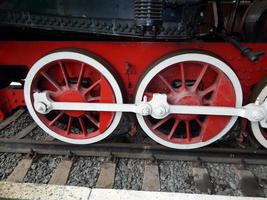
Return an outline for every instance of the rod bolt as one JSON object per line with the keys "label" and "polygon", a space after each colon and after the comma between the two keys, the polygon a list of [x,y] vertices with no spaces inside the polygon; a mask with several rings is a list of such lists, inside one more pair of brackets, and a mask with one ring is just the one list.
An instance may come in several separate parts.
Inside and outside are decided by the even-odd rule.
{"label": "rod bolt", "polygon": [[151,110],[150,107],[146,107],[144,108],[143,108],[141,112],[142,112],[142,115],[146,116],[151,114]]}
{"label": "rod bolt", "polygon": [[152,109],[150,105],[145,101],[147,100],[145,100],[139,104],[137,108],[137,113],[138,113],[144,116],[150,115],[152,113]]}
{"label": "rod bolt", "polygon": [[256,100],[255,105],[258,105],[256,106],[260,105],[261,99],[258,97]]}
{"label": "rod bolt", "polygon": [[261,110],[254,110],[252,113],[252,117],[257,121],[262,121],[265,117],[265,112]]}
{"label": "rod bolt", "polygon": [[42,102],[39,102],[35,104],[35,107],[36,111],[42,114],[45,114],[47,110],[47,106]]}
{"label": "rod bolt", "polygon": [[154,115],[158,116],[156,117],[161,117],[165,116],[168,112],[168,110],[163,106],[157,106],[159,107],[155,108],[154,113]]}

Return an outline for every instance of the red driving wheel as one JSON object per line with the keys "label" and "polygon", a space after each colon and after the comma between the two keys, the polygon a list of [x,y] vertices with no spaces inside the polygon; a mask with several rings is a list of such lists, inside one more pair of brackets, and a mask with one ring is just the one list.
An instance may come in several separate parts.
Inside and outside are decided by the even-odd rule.
{"label": "red driving wheel", "polygon": [[[237,103],[237,94],[234,82],[230,80],[231,74],[226,74],[222,67],[227,66],[223,62],[213,57],[214,63],[207,59],[211,56],[199,54],[195,54],[191,56],[186,54],[176,56],[177,60],[182,60],[169,65],[169,63],[175,59],[171,58],[160,63],[146,75],[140,85],[144,90],[137,95],[138,98],[147,96],[149,101],[152,97],[153,93],[167,94],[167,100],[170,105],[183,105],[206,106],[216,106],[235,107]],[[145,132],[156,141],[169,147],[178,148],[196,148],[205,145],[220,135],[228,125],[233,117],[221,116],[183,114],[177,115],[171,114],[162,119],[156,119],[152,117],[138,117],[142,127],[145,127]],[[221,68],[215,66],[217,60],[219,65],[222,63]],[[199,57],[199,60],[194,60],[194,57]]]}
{"label": "red driving wheel", "polygon": [[[53,53],[59,56],[56,60],[53,56],[48,57],[53,61],[51,61],[41,65],[42,61],[38,61],[36,65],[29,74],[26,81],[30,85],[29,89],[30,97],[30,102],[26,101],[28,108],[33,108],[34,113],[30,112],[38,124],[49,133],[61,140],[67,142],[81,144],[94,142],[104,138],[103,134],[113,125],[113,129],[117,126],[113,124],[116,113],[108,112],[104,112],[92,111],[94,112],[64,110],[60,111],[54,110],[45,115],[36,112],[32,106],[34,101],[33,96],[34,92],[41,92],[45,91],[49,93],[51,99],[56,102],[60,102],[107,103],[116,103],[117,101],[122,102],[121,94],[119,89],[113,86],[117,84],[114,78],[101,63],[94,59],[85,55],[73,52],[58,52],[60,53]],[[109,134],[112,132],[109,129]],[[115,121],[118,123],[119,119]],[[111,83],[113,80],[114,84]],[[26,90],[25,97],[27,92]]]}

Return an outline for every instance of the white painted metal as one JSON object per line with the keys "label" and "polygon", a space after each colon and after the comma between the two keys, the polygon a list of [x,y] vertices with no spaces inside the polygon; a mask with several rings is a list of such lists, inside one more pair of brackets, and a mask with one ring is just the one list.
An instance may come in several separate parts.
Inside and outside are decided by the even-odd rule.
{"label": "white painted metal", "polygon": [[[222,61],[214,57],[208,55],[197,53],[185,53],[187,54],[176,55],[166,59],[162,61],[152,68],[146,75],[142,80],[139,86],[136,94],[135,103],[137,104],[142,102],[142,98],[145,90],[150,81],[161,71],[166,68],[177,63],[191,61],[202,62],[207,63],[218,68],[220,70],[227,76],[232,83],[235,91],[236,99],[236,107],[239,108],[242,106],[242,99],[243,95],[240,83],[236,75],[228,65]],[[221,132],[211,139],[207,141],[191,144],[179,144],[170,142],[161,138],[152,132],[149,127],[146,123],[142,115],[137,115],[138,122],[146,133],[150,137],[157,142],[163,145],[171,148],[180,149],[190,149],[202,147],[207,145],[219,139],[228,132],[238,118],[234,115],[229,122]]]}
{"label": "white painted metal", "polygon": [[[45,124],[40,120],[35,110],[31,100],[31,91],[32,83],[36,75],[43,67],[52,62],[59,60],[69,59],[79,61],[87,64],[98,70],[107,80],[110,84],[113,90],[116,99],[116,103],[121,104],[123,103],[122,96],[120,89],[117,82],[111,73],[107,69],[106,67],[99,62],[93,58],[79,53],[67,51],[58,52],[49,54],[45,56],[39,60],[33,65],[28,74],[25,80],[24,91],[24,96],[27,108],[28,108],[29,112],[37,124],[46,132],[50,135],[60,140],[68,143],[79,144],[88,144],[97,142],[105,138],[112,133],[117,126],[121,118],[122,113],[117,111],[112,122],[105,132],[93,138],[87,139],[73,139],[62,136],[53,131]],[[38,108],[43,107],[43,105],[37,105]]]}
{"label": "white painted metal", "polygon": [[257,105],[253,103],[240,108],[229,107],[209,106],[173,105],[169,105],[167,101],[167,94],[153,94],[152,100],[148,102],[146,100],[141,102],[140,104],[125,104],[103,103],[95,103],[55,102],[50,99],[48,92],[44,92],[40,93],[36,92],[38,93],[34,93],[34,107],[36,111],[42,114],[46,114],[53,110],[96,111],[121,112],[132,112],[144,116],[150,115],[157,119],[162,119],[166,117],[170,114],[190,114],[207,115],[230,116],[237,116],[241,117],[246,118],[251,121],[261,121],[265,119],[267,112],[267,101],[262,102],[261,104]]}
{"label": "white painted metal", "polygon": [[[263,145],[266,149],[267,147],[267,141],[264,137],[262,133],[261,127],[264,127],[266,124],[267,119],[266,117],[263,124],[258,122],[251,122],[251,128],[253,133],[255,137],[261,145]],[[255,104],[261,104],[262,102],[266,102],[267,96],[267,84],[263,89],[258,96],[257,100],[256,100]]]}
{"label": "white painted metal", "polygon": [[139,113],[143,115],[145,115],[145,113],[150,114],[150,111],[146,109],[150,109],[150,105],[146,103],[142,103],[138,106],[137,106],[133,104],[125,104],[119,103],[121,104],[109,103],[96,103],[64,102],[56,102],[52,100],[51,99],[48,92],[37,92],[35,93],[34,94],[34,106],[35,110],[41,114],[46,114],[53,110],[61,110],[82,111],[99,111],[120,112],[128,112]]}
{"label": "white painted metal", "polygon": [[58,185],[43,184],[23,183],[18,183],[1,181],[0,184],[1,191],[0,195],[0,199],[18,199],[37,200],[35,199],[44,200],[58,200],[62,199],[69,200],[103,200],[107,199],[114,200],[139,200],[143,199],[148,200],[266,200],[266,198],[256,197],[247,197],[229,196],[201,194],[180,193],[176,192],[158,192],[129,190],[115,189],[102,189],[76,186]]}

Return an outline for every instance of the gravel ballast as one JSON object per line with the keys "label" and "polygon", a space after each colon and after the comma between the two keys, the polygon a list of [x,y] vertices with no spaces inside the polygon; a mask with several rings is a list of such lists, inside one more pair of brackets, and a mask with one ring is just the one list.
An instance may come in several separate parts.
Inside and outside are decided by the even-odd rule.
{"label": "gravel ballast", "polygon": [[36,128],[26,136],[26,138],[36,140],[45,140],[48,136],[49,138],[49,135],[39,127]]}
{"label": "gravel ballast", "polygon": [[100,169],[101,165],[104,160],[104,158],[92,157],[81,157],[73,164],[72,169],[70,173],[70,176],[67,183],[68,185],[77,186],[91,187],[95,187],[98,177],[100,173]]}
{"label": "gravel ballast", "polygon": [[159,163],[160,179],[160,186],[161,191],[168,192],[178,192],[191,193],[195,193],[196,189],[193,181],[192,168],[192,164],[191,162],[179,161],[163,161]]}
{"label": "gravel ballast", "polygon": [[247,165],[246,168],[254,174],[257,178],[261,187],[263,188],[263,191],[266,198],[267,196],[267,166],[259,165]]}
{"label": "gravel ballast", "polygon": [[34,159],[33,163],[32,164],[23,181],[27,183],[34,183],[47,184],[52,176],[53,171],[55,170],[62,158],[61,156],[55,156],[47,155],[49,156],[44,156]]}
{"label": "gravel ballast", "polygon": [[242,196],[241,192],[239,188],[239,179],[232,165],[228,164],[224,164],[220,163],[221,164],[215,163],[206,163],[206,166],[211,179],[211,183],[213,186],[213,193],[219,195],[221,195]]}
{"label": "gravel ballast", "polygon": [[117,164],[116,172],[115,177],[114,188],[117,189],[124,189],[141,190],[142,188],[143,179],[144,171],[144,164],[145,164],[144,160],[123,159],[122,159],[120,159]]}
{"label": "gravel ballast", "polygon": [[21,154],[3,153],[1,153],[0,156],[0,181],[5,180],[12,172],[19,162],[23,157]]}
{"label": "gravel ballast", "polygon": [[7,127],[0,131],[0,137],[7,137],[16,135],[19,132],[28,126],[32,123],[33,123],[33,119],[32,118],[28,112],[25,112],[15,121],[8,125]]}

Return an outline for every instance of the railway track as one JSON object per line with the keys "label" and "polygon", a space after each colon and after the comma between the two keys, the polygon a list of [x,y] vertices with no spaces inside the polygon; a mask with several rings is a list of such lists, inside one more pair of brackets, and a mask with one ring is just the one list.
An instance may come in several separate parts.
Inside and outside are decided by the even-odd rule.
{"label": "railway track", "polygon": [[[88,145],[71,145],[55,140],[48,136],[33,138],[32,133],[37,127],[34,122],[28,121],[26,126],[19,125],[28,113],[24,110],[18,110],[15,114],[0,124],[0,133],[5,133],[6,135],[0,137],[0,156],[2,163],[9,162],[9,156],[19,155],[12,165],[7,167],[3,166],[2,179],[0,175],[0,180],[5,180],[13,182],[34,182],[34,183],[79,185],[91,187],[162,191],[219,194],[253,196],[267,196],[267,159],[266,161],[267,151],[250,147],[249,149],[233,148],[224,148],[217,146],[212,146],[195,150],[177,150],[171,149],[152,143],[134,144],[136,143],[110,141]],[[11,127],[15,128],[13,134],[6,134]],[[16,124],[21,130],[17,130]]]}
{"label": "railway track", "polygon": [[37,153],[37,154],[60,155],[73,156],[71,155],[80,156],[97,156],[106,157],[129,158],[157,160],[178,160],[193,161],[214,162],[231,163],[240,164],[244,163],[253,164],[262,164],[267,165],[267,159],[266,161],[267,152],[266,150],[223,148],[206,148],[195,150],[175,150],[163,147],[159,145],[143,144],[114,143],[104,143],[94,144],[87,146],[72,145],[56,141],[39,141],[27,139],[15,139],[0,139],[0,152],[24,153],[29,154]]}
{"label": "railway track", "polygon": [[[242,163],[255,164],[267,164],[266,155],[267,157],[267,150],[251,147],[244,149],[238,147],[234,148],[213,146],[199,149],[189,150],[178,150],[164,147],[164,146],[153,143],[137,143],[107,141],[88,145],[76,145],[64,143],[46,135],[41,139],[33,139],[32,134],[33,130],[37,128],[37,125],[32,121],[15,133],[0,137],[0,152],[24,153],[29,154],[37,153],[38,154],[64,155],[87,156],[99,156],[110,157],[127,158],[167,160],[203,161],[212,162],[234,163],[238,164]],[[3,130],[13,123],[22,115],[27,113],[24,109],[20,109],[9,118],[0,124],[0,131]]]}

